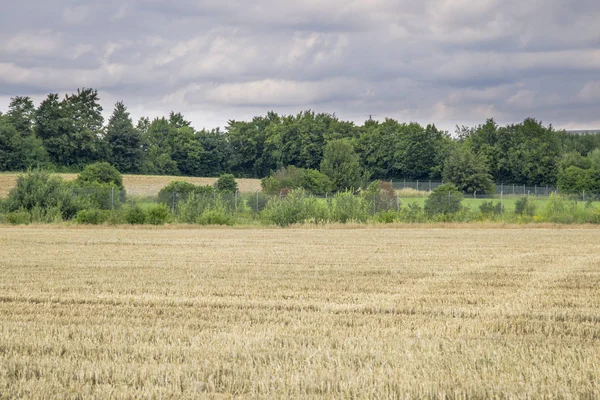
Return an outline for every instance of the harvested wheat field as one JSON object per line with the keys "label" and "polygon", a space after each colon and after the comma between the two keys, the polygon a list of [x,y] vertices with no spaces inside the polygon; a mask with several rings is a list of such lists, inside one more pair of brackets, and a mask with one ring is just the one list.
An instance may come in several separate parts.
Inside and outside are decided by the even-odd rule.
{"label": "harvested wheat field", "polygon": [[[212,185],[216,182],[218,178],[187,177],[175,176],[130,175],[123,175],[123,183],[127,192],[131,195],[143,197],[148,196],[156,196],[160,190],[172,181],[177,180],[186,181],[198,185]],[[0,173],[0,198],[6,197],[11,189],[15,186],[19,173]],[[238,186],[240,192],[250,192],[261,191],[260,179],[236,179]],[[69,182],[77,178],[78,174],[54,174]]]}
{"label": "harvested wheat field", "polygon": [[123,398],[272,397],[399,398],[600,398],[600,245],[598,229],[432,229],[167,229],[30,227],[0,227],[0,398]]}

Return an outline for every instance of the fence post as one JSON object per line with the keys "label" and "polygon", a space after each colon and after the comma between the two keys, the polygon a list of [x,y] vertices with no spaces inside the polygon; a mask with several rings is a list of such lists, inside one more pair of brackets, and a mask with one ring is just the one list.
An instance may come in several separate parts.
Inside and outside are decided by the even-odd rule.
{"label": "fence post", "polygon": [[256,211],[258,214],[259,210],[259,200],[258,189],[256,192]]}
{"label": "fence post", "polygon": [[501,213],[502,215],[503,213],[503,191],[501,191],[500,196]]}
{"label": "fence post", "polygon": [[425,210],[425,193],[423,193],[422,201],[423,211]]}
{"label": "fence post", "polygon": [[534,187],[534,195],[537,196],[537,183]]}
{"label": "fence post", "polygon": [[474,212],[476,212],[476,198],[477,200],[476,195],[476,191],[474,191]]}
{"label": "fence post", "polygon": [[112,186],[111,189],[111,207],[114,211],[114,186]]}
{"label": "fence post", "polygon": [[433,191],[432,190],[431,184],[431,180],[429,180],[429,192]]}
{"label": "fence post", "polygon": [[583,190],[583,197],[582,198],[584,203],[585,201],[585,190]]}
{"label": "fence post", "polygon": [[524,183],[523,188],[523,194],[525,197],[526,193],[526,187]]}
{"label": "fence post", "polygon": [[515,194],[515,186],[513,183],[513,197]]}
{"label": "fence post", "polygon": [[237,203],[238,195],[238,191],[236,191],[234,195],[234,207],[237,211]]}
{"label": "fence post", "polygon": [[406,181],[404,178],[403,185],[403,189],[407,188],[406,187]]}
{"label": "fence post", "polygon": [[419,188],[419,180],[417,180],[416,183],[416,189],[418,192]]}
{"label": "fence post", "polygon": [[172,211],[176,210],[175,209],[176,193],[177,192],[173,192],[172,205]]}

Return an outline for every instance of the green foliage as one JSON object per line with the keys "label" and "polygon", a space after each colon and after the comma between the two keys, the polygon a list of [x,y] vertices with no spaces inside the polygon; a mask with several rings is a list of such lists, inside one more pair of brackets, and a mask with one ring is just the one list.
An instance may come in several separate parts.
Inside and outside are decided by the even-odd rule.
{"label": "green foliage", "polygon": [[278,170],[269,177],[261,180],[261,186],[266,194],[276,195],[280,193],[282,189],[303,189],[309,193],[317,195],[324,195],[332,190],[332,185],[330,179],[324,174],[316,170],[299,168],[293,166],[289,166]]}
{"label": "green foliage", "polygon": [[225,174],[220,176],[214,186],[219,192],[228,193],[236,193],[238,190],[238,186],[234,176],[231,174]]}
{"label": "green foliage", "polygon": [[402,222],[414,223],[418,223],[425,222],[426,218],[423,208],[418,204],[413,202],[409,204],[401,209],[399,217]]}
{"label": "green foliage", "polygon": [[593,171],[589,169],[583,169],[573,165],[572,165],[560,171],[558,177],[558,188],[561,193],[572,194],[580,194],[584,191],[591,193],[599,185],[594,180],[592,176]]}
{"label": "green foliage", "polygon": [[146,219],[146,223],[153,225],[164,225],[168,221],[170,216],[169,209],[165,204],[158,204],[149,209],[147,213]]}
{"label": "green foliage", "polygon": [[108,159],[118,170],[124,173],[136,173],[140,171],[141,167],[143,154],[141,145],[142,139],[140,133],[133,125],[130,115],[125,106],[122,102],[117,102],[113,113],[109,120],[105,138],[108,149]]}
{"label": "green foliage", "polygon": [[445,181],[454,183],[461,192],[469,194],[476,192],[480,194],[486,194],[493,193],[495,186],[489,173],[485,160],[482,156],[477,156],[470,151],[462,147],[457,147],[450,154],[445,163],[443,173],[443,177]]}
{"label": "green foliage", "polygon": [[6,215],[6,219],[10,224],[17,225],[23,225],[32,223],[31,218],[31,213],[26,210],[21,209],[21,210],[11,212],[7,214]]}
{"label": "green foliage", "polygon": [[9,193],[5,206],[8,212],[13,212],[23,210],[31,213],[35,210],[38,213],[53,213],[58,209],[61,219],[70,219],[83,207],[72,193],[71,188],[67,185],[58,177],[51,177],[47,172],[39,170],[35,170],[19,176],[16,185]]}
{"label": "green foliage", "polygon": [[484,201],[479,207],[481,213],[489,216],[498,215],[502,214],[503,210],[502,209],[502,204],[499,202],[495,203],[492,201]]}
{"label": "green foliage", "polygon": [[109,221],[111,217],[111,212],[107,210],[89,209],[81,210],[77,213],[75,220],[77,223],[82,224],[100,225],[105,223]]}
{"label": "green foliage", "polygon": [[128,224],[137,225],[145,224],[147,216],[146,213],[143,209],[138,206],[135,206],[128,209],[125,214],[125,220]]}
{"label": "green foliage", "polygon": [[515,202],[515,214],[519,215],[523,215],[533,217],[536,213],[536,205],[527,197],[522,197]]}
{"label": "green foliage", "polygon": [[364,197],[356,196],[350,191],[336,193],[332,200],[331,207],[330,220],[333,222],[347,223],[348,222],[366,222],[370,214],[369,212],[371,208],[369,203]]}
{"label": "green foliage", "polygon": [[289,225],[309,221],[316,223],[326,222],[328,213],[326,205],[315,198],[305,193],[301,188],[297,190],[293,190],[286,196],[282,198],[272,197],[268,202],[265,208],[261,213],[262,220],[266,222],[284,227]]}
{"label": "green foliage", "polygon": [[321,172],[329,177],[332,183],[333,189],[338,191],[352,189],[358,189],[360,186],[362,174],[358,155],[355,152],[352,143],[346,139],[338,139],[327,142],[323,154],[323,160],[321,163]]}
{"label": "green foliage", "polygon": [[461,209],[461,203],[463,199],[463,195],[454,184],[444,184],[433,190],[425,202],[425,213],[430,216],[437,214],[451,214],[459,212]]}
{"label": "green foliage", "polygon": [[113,166],[106,162],[97,162],[86,166],[79,175],[75,182],[82,187],[89,183],[97,183],[110,185],[114,186],[120,190],[124,190],[122,174]]}
{"label": "green foliage", "polygon": [[158,202],[169,206],[172,208],[182,201],[186,200],[190,195],[207,196],[214,196],[215,190],[212,186],[199,186],[183,181],[171,181],[168,185],[164,187],[159,191],[158,198]]}
{"label": "green foliage", "polygon": [[374,222],[387,224],[395,222],[400,218],[398,212],[393,210],[389,210],[385,211],[381,211],[375,214],[373,217]]}
{"label": "green foliage", "polygon": [[369,187],[361,194],[373,205],[372,209],[377,211],[396,210],[398,209],[398,197],[392,187],[392,183],[385,181],[375,181],[369,185]]}
{"label": "green foliage", "polygon": [[213,208],[209,208],[204,210],[197,218],[195,222],[201,225],[226,225],[231,226],[235,224],[235,219],[233,215],[229,214],[226,208],[219,204],[218,204]]}

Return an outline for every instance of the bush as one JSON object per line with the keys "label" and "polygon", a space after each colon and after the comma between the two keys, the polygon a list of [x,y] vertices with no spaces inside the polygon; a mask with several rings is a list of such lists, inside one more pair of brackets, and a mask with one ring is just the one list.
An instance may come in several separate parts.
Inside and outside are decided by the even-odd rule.
{"label": "bush", "polygon": [[169,217],[169,211],[168,207],[164,204],[159,204],[153,206],[148,212],[146,218],[146,223],[154,225],[163,225],[168,221]]}
{"label": "bush", "polygon": [[260,182],[264,193],[274,195],[280,194],[282,189],[303,189],[307,192],[317,195],[324,195],[332,190],[331,180],[324,174],[316,170],[299,168],[292,166],[288,166],[278,170],[269,177],[265,178]]}
{"label": "bush", "polygon": [[423,210],[421,206],[417,203],[412,202],[414,203],[410,203],[400,211],[399,216],[400,221],[412,223],[416,223],[425,222],[426,218]]}
{"label": "bush", "polygon": [[158,202],[173,207],[179,202],[186,200],[191,194],[214,193],[214,189],[209,186],[197,186],[188,182],[182,181],[173,181],[161,189],[158,195]]}
{"label": "bush", "polygon": [[46,220],[45,214],[52,210],[52,220],[56,219],[56,212],[60,213],[60,218],[65,220],[73,218],[79,210],[85,208],[80,200],[73,196],[72,189],[58,177],[52,177],[45,171],[35,170],[19,176],[16,185],[10,192],[4,206],[8,212],[25,211],[31,213],[36,210],[37,219]]}
{"label": "bush", "polygon": [[444,214],[451,214],[459,212],[462,208],[461,204],[463,199],[462,193],[452,184],[443,184],[432,191],[431,193],[425,202],[425,212],[427,215]]}
{"label": "bush", "polygon": [[261,216],[265,222],[275,224],[284,227],[293,224],[308,221],[315,223],[322,223],[328,220],[329,216],[329,212],[326,202],[306,194],[302,189],[292,190],[286,197],[280,199],[275,197],[270,199],[265,208],[261,213]]}
{"label": "bush", "polygon": [[27,224],[31,223],[31,216],[29,212],[25,210],[21,210],[17,211],[11,212],[6,215],[6,219],[10,224],[17,225]]}
{"label": "bush", "polygon": [[109,186],[114,186],[120,190],[124,190],[122,176],[118,170],[110,164],[106,162],[97,162],[86,166],[79,175],[75,182],[80,186],[84,186],[89,183],[96,183],[105,184]]}
{"label": "bush", "polygon": [[392,223],[399,219],[399,213],[396,211],[392,210],[389,210],[385,211],[381,211],[375,214],[373,220],[377,223]]}
{"label": "bush", "polygon": [[536,208],[535,204],[526,197],[522,197],[524,198],[518,199],[515,203],[515,214],[519,215],[523,215],[532,217],[534,216],[536,212]]}
{"label": "bush", "polygon": [[180,203],[176,211],[177,216],[181,222],[193,224],[197,223],[198,219],[205,211],[215,207],[221,202],[220,195],[199,195],[193,194]]}
{"label": "bush", "polygon": [[481,213],[487,215],[498,215],[502,213],[502,205],[500,202],[496,203],[492,201],[484,201],[479,207]]}
{"label": "bush", "polygon": [[225,174],[220,176],[214,186],[219,192],[236,193],[238,190],[238,186],[234,176],[231,174]]}
{"label": "bush", "polygon": [[330,219],[332,221],[344,223],[351,221],[356,222],[365,222],[369,217],[369,209],[370,209],[368,201],[362,197],[356,196],[350,191],[336,193],[332,200],[332,205]]}
{"label": "bush", "polygon": [[145,211],[138,206],[136,206],[127,210],[125,214],[125,219],[128,224],[138,224],[140,225],[145,223],[146,219],[146,215]]}
{"label": "bush", "polygon": [[225,208],[220,207],[216,208],[207,209],[197,218],[196,223],[203,225],[227,225],[232,226],[235,222],[234,216],[227,214]]}
{"label": "bush", "polygon": [[75,219],[77,223],[81,224],[85,224],[98,225],[106,223],[110,218],[112,213],[107,210],[89,209],[84,210],[80,210],[77,215]]}

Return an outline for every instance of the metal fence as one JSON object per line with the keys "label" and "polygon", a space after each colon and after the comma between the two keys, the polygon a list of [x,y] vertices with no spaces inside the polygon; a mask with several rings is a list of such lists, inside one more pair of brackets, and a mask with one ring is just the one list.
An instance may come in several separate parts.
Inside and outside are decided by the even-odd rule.
{"label": "metal fence", "polygon": [[[548,196],[552,193],[558,192],[557,188],[546,185],[538,185],[530,186],[515,184],[505,184],[496,184],[494,193],[499,194],[521,196],[526,196],[530,195],[537,196]],[[421,181],[391,180],[393,190],[411,189],[429,192],[444,184],[444,181],[439,181],[425,180]]]}
{"label": "metal fence", "polygon": [[[224,193],[214,192],[201,194],[179,193],[175,192],[161,197],[154,193],[148,195],[131,193],[113,188],[88,188],[84,189],[72,187],[72,195],[83,204],[86,204],[93,208],[108,209],[117,209],[124,206],[151,206],[155,204],[164,204],[173,212],[177,212],[181,206],[189,202],[193,199],[197,207],[204,209],[209,208],[220,207],[230,212],[238,212],[260,213],[270,202],[285,201],[288,196],[280,195],[268,195],[260,191],[241,193]],[[488,207],[497,206],[500,210],[513,209],[516,201],[524,197],[529,198],[533,202],[543,202],[554,192],[549,189],[543,188],[532,191],[527,187],[515,186],[515,190],[510,186],[505,188],[508,192],[489,194],[458,195],[454,193],[448,193],[448,202],[454,201],[459,196],[464,208],[477,212],[486,201]],[[394,195],[384,194],[367,197],[357,194],[356,197],[364,200],[363,205],[372,215],[384,211],[399,211],[406,207],[419,208],[424,210],[429,196],[429,180],[424,189],[419,181],[419,192],[407,193],[398,192]],[[600,202],[600,195],[584,193],[562,197],[566,200],[576,202]],[[300,199],[317,199],[329,207],[333,206],[337,198],[334,194],[322,196],[316,196],[305,194]],[[442,182],[431,182],[432,190]],[[417,182],[407,182],[407,186],[412,183],[417,189]]]}

